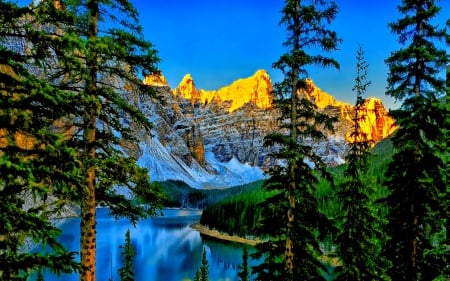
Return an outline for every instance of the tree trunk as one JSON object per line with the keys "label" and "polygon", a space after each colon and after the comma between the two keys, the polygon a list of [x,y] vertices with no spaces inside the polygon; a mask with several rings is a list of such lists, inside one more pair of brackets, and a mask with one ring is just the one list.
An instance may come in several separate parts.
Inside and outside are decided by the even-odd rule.
{"label": "tree trunk", "polygon": [[[80,281],[96,281],[96,207],[95,190],[96,168],[95,161],[96,153],[96,148],[95,144],[96,140],[96,123],[99,110],[99,105],[95,102],[96,98],[98,65],[96,50],[88,49],[86,57],[86,62],[89,73],[89,77],[86,86],[87,93],[91,98],[86,107],[86,113],[84,119],[86,125],[84,133],[85,149],[87,167],[86,168],[86,188],[81,199],[81,220],[80,224],[81,232],[80,242],[81,258],[81,266]],[[89,14],[88,23],[88,40],[94,43],[98,35],[98,25],[99,7],[98,0],[88,1],[87,6]]]}
{"label": "tree trunk", "polygon": [[[294,242],[292,239],[292,231],[295,219],[294,215],[296,202],[295,191],[297,186],[296,177],[296,172],[297,168],[295,157],[291,163],[289,172],[290,174],[290,178],[288,200],[289,208],[288,206],[287,221],[287,234],[285,252],[285,266],[288,274],[293,281],[294,271]],[[290,115],[291,123],[291,140],[294,145],[297,141],[297,107],[298,99],[297,95],[298,89],[298,83],[299,67],[296,62],[292,65],[291,104],[291,117]],[[300,9],[300,1],[298,1],[295,7],[296,11],[296,15],[294,18],[295,25],[293,40],[293,50],[299,50],[300,46],[299,42],[301,26],[299,17]]]}

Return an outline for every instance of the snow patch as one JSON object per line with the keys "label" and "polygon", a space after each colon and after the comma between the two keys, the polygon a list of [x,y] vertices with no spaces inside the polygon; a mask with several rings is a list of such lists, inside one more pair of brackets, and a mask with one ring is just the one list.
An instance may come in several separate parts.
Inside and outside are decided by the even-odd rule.
{"label": "snow patch", "polygon": [[214,188],[225,188],[250,183],[264,178],[264,172],[258,167],[253,167],[246,163],[241,163],[236,158],[232,158],[229,162],[223,163],[218,161],[212,152],[206,152],[205,155],[206,162],[216,171],[213,173],[209,172],[194,160],[190,166],[189,166],[180,159],[169,152],[167,148],[163,146],[156,137],[145,142],[141,142],[140,148],[142,152],[142,156],[138,160],[139,165],[145,167],[149,170],[151,181],[157,181],[178,180],[186,183],[192,187],[201,189]]}

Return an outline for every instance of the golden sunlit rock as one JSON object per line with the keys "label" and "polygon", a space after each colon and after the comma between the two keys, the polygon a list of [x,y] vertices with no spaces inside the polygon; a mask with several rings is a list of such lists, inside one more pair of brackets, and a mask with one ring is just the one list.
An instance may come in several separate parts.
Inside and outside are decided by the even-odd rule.
{"label": "golden sunlit rock", "polygon": [[[379,141],[388,137],[397,129],[397,127],[393,118],[389,116],[387,111],[383,105],[380,99],[374,98],[367,98],[361,109],[363,114],[367,116],[359,121],[359,125],[362,133],[367,135],[367,141],[373,141],[374,144]],[[324,109],[328,107],[334,107],[339,108],[339,118],[345,119],[349,121],[352,121],[354,117],[354,106],[345,102],[338,101],[332,96],[315,85],[312,79],[306,79],[306,93],[317,106],[320,109]],[[350,132],[346,132],[346,137],[347,141],[351,142],[355,141],[350,136]]]}
{"label": "golden sunlit rock", "polygon": [[[32,136],[26,133],[22,132],[15,132],[13,137],[12,137],[15,144],[15,145],[21,149],[26,150],[30,150],[34,148],[36,141],[36,139]],[[7,133],[6,129],[2,128],[0,128],[0,148],[6,148],[9,144]]]}
{"label": "golden sunlit rock", "polygon": [[161,73],[156,74],[150,75],[145,77],[143,83],[147,85],[161,87],[165,86],[169,86],[167,81],[163,74]]}
{"label": "golden sunlit rock", "polygon": [[331,95],[326,92],[322,91],[320,88],[315,85],[312,79],[306,79],[306,92],[311,99],[317,106],[318,108],[322,109],[327,107],[328,106],[341,107],[346,105],[350,106],[350,104],[344,102],[338,101]]}
{"label": "golden sunlit rock", "polygon": [[[389,116],[380,99],[374,98],[367,98],[361,109],[365,117],[359,122],[360,127],[362,133],[366,134],[368,140],[372,141],[375,143],[391,135],[397,129],[397,125],[395,124],[395,120]],[[352,139],[348,133],[347,136],[347,140],[352,143]]]}
{"label": "golden sunlit rock", "polygon": [[[189,73],[185,75],[177,88],[171,91],[174,95],[189,100],[193,104],[199,104],[204,105],[213,102],[224,109],[231,113],[248,103],[253,103],[257,108],[264,109],[272,108],[273,96],[273,89],[272,82],[266,70],[257,70],[253,76],[247,78],[239,79],[229,85],[216,90],[209,91],[197,88],[193,79]],[[366,118],[360,122],[361,131],[367,135],[367,140],[372,141],[375,143],[391,135],[398,128],[395,124],[395,120],[389,116],[380,99],[372,98],[368,98],[362,107]],[[316,104],[319,109],[339,118],[341,120],[345,120],[346,124],[344,127],[336,128],[349,142],[353,141],[350,135],[350,125],[354,117],[354,106],[348,103],[336,100],[333,96],[317,87],[312,79],[306,79],[306,91],[298,93],[304,93],[306,97]],[[158,76],[150,76],[145,78],[144,83],[156,86],[167,86],[167,82],[162,74]],[[197,147],[198,155],[201,155],[201,149]]]}
{"label": "golden sunlit rock", "polygon": [[200,102],[204,104],[209,103],[213,100],[217,102],[231,102],[228,112],[233,112],[241,107],[245,104],[251,102],[259,108],[264,109],[272,107],[272,83],[268,74],[265,70],[257,70],[253,76],[235,81],[230,85],[224,87],[217,90],[209,91],[196,88],[193,80],[190,74],[185,75],[179,85],[174,91],[174,94],[190,100],[193,102]]}

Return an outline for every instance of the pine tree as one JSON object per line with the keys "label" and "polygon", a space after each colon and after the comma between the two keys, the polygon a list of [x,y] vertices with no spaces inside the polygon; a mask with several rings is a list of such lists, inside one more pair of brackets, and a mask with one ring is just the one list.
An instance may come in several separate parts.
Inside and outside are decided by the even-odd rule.
{"label": "pine tree", "polygon": [[208,263],[206,255],[206,251],[204,247],[203,249],[202,256],[201,265],[197,270],[194,279],[194,281],[207,281],[209,280]]}
{"label": "pine tree", "polygon": [[[80,168],[73,149],[68,145],[65,133],[58,125],[58,121],[69,115],[73,110],[74,96],[58,83],[58,76],[53,67],[55,59],[63,61],[60,66],[69,69],[73,66],[70,59],[64,59],[73,55],[69,37],[58,32],[61,26],[53,23],[55,21],[62,25],[72,21],[71,15],[55,10],[53,1],[41,1],[37,7],[20,7],[13,3],[1,1],[0,8],[0,201],[0,280],[26,280],[34,271],[40,276],[44,268],[56,273],[71,272],[79,269],[72,253],[68,252],[56,239],[61,231],[51,224],[49,217],[59,212],[76,192],[80,177]],[[39,244],[44,248],[42,252],[32,252],[26,251],[27,242]]]}
{"label": "pine tree", "polygon": [[[84,67],[80,69],[79,75],[73,75],[69,78],[80,82],[73,90],[83,97],[76,105],[79,109],[79,115],[71,119],[71,126],[80,130],[72,136],[73,146],[77,149],[84,177],[84,186],[79,197],[72,199],[81,205],[81,239],[81,280],[95,280],[96,248],[96,206],[101,203],[108,206],[112,215],[129,217],[134,224],[138,219],[148,214],[153,215],[162,205],[162,195],[158,186],[149,184],[148,170],[137,166],[135,159],[128,155],[122,145],[136,145],[139,135],[138,130],[149,133],[152,125],[138,108],[138,104],[129,95],[133,93],[140,98],[149,100],[154,95],[151,87],[144,85],[139,76],[146,76],[157,71],[155,67],[158,59],[152,45],[143,39],[142,29],[138,23],[138,13],[129,1],[89,0],[91,1],[67,1],[63,8],[76,15],[76,20],[73,25],[66,27],[78,33],[78,40],[83,41],[83,48],[79,49],[78,57],[83,63]],[[143,207],[128,199],[120,189],[128,189],[128,193],[145,199],[150,205]]]}
{"label": "pine tree", "polygon": [[356,100],[351,137],[350,149],[346,157],[347,166],[344,172],[345,180],[340,184],[337,194],[338,199],[341,203],[342,213],[340,231],[337,238],[337,253],[342,265],[337,267],[334,272],[336,276],[335,280],[386,280],[385,265],[381,264],[378,257],[380,250],[376,241],[381,239],[380,220],[374,212],[369,194],[374,192],[365,182],[364,175],[367,170],[367,164],[370,154],[369,150],[370,146],[366,133],[362,132],[359,123],[367,117],[367,110],[363,96],[371,82],[367,80],[367,71],[368,65],[364,58],[364,53],[361,46],[357,51],[356,64],[357,74],[353,90],[356,94]]}
{"label": "pine tree", "polygon": [[393,264],[387,272],[392,280],[432,280],[443,276],[448,262],[444,243],[446,220],[445,206],[448,202],[448,161],[448,121],[449,111],[444,80],[440,76],[450,59],[445,50],[437,47],[436,42],[448,39],[445,28],[440,28],[432,24],[432,20],[441,10],[432,0],[403,1],[397,8],[404,17],[390,24],[391,31],[399,36],[399,41],[404,47],[392,53],[386,61],[389,67],[387,94],[403,102],[400,108],[392,113],[400,127],[392,139],[396,152],[386,174],[387,179],[385,183],[389,190],[389,194],[384,202],[389,211],[386,232],[389,238],[383,248],[383,254]]}
{"label": "pine tree", "polygon": [[249,267],[248,262],[248,252],[247,247],[244,247],[243,252],[243,260],[242,265],[239,265],[239,269],[238,276],[240,281],[250,281]]}
{"label": "pine tree", "polygon": [[208,281],[209,279],[208,265],[208,261],[206,255],[206,250],[205,248],[203,249],[201,265],[200,270],[200,280],[203,281]]}
{"label": "pine tree", "polygon": [[124,262],[123,267],[119,269],[119,273],[121,280],[122,281],[133,281],[135,280],[134,275],[134,269],[133,264],[135,253],[134,249],[131,243],[131,241],[130,230],[127,230],[125,237],[125,244],[124,246],[121,254]]}
{"label": "pine tree", "polygon": [[[278,193],[263,203],[262,221],[258,224],[258,230],[261,235],[269,235],[269,241],[258,244],[256,258],[264,256],[264,262],[253,269],[261,280],[323,280],[324,267],[317,257],[322,254],[317,233],[322,233],[330,225],[326,218],[319,210],[314,194],[315,184],[319,181],[313,168],[327,176],[325,164],[305,141],[317,141],[325,138],[322,129],[331,130],[334,119],[320,112],[308,95],[307,65],[339,67],[339,64],[333,59],[313,52],[319,49],[326,53],[336,50],[340,40],[335,32],[325,28],[336,16],[338,8],[334,1],[311,1],[310,5],[299,1],[287,0],[283,9],[281,24],[286,25],[288,36],[285,46],[290,48],[288,53],[282,55],[278,61],[274,63],[274,67],[281,70],[286,77],[282,82],[275,85],[276,103],[282,114],[282,131],[265,137],[265,146],[281,147],[279,151],[273,154],[279,162],[269,171],[270,177],[264,185],[264,189],[278,191]],[[307,163],[313,163],[314,168]],[[311,53],[306,53],[309,48]]]}

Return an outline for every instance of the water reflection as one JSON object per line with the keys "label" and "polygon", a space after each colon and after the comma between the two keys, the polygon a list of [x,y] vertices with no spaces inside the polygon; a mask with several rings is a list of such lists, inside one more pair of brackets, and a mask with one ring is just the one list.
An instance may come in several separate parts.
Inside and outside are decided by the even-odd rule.
{"label": "water reflection", "polygon": [[[144,281],[151,280],[173,281],[192,280],[200,265],[203,248],[205,248],[209,265],[209,272],[210,280],[238,280],[237,275],[238,267],[242,262],[242,245],[214,240],[203,237],[196,231],[191,229],[189,225],[199,220],[202,211],[192,210],[169,209],[164,211],[164,216],[149,219],[139,222],[134,228],[126,219],[115,220],[107,215],[107,209],[98,209],[97,214],[97,281],[120,280],[117,269],[122,266],[121,259],[121,247],[124,243],[125,232],[130,229],[132,243],[136,251],[135,262],[135,279]],[[79,218],[74,218],[67,221],[62,227],[63,233],[60,239],[68,249],[79,252]],[[79,279],[78,275],[65,275],[58,277],[45,273],[45,280],[62,280],[75,281]],[[250,264],[255,264],[255,261],[250,260]],[[249,248],[249,252],[253,252],[253,248]]]}

